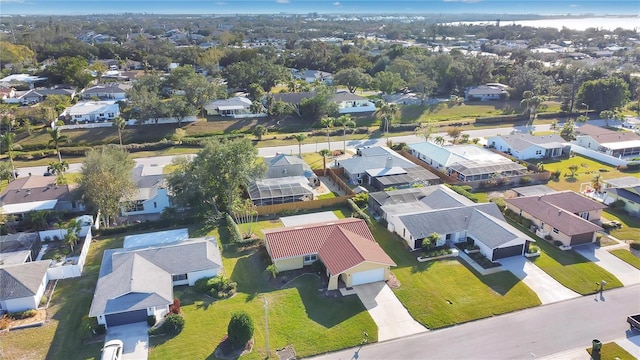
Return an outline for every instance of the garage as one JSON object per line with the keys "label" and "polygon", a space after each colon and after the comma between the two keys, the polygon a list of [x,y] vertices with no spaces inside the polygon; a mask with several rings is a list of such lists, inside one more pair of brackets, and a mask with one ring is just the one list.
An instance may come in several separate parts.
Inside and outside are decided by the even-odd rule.
{"label": "garage", "polygon": [[384,281],[384,276],[385,272],[383,267],[378,269],[375,269],[366,271],[356,272],[352,274],[352,286],[370,283],[380,281]]}
{"label": "garage", "polygon": [[516,245],[502,248],[497,248],[493,250],[493,254],[492,259],[494,261],[499,259],[513,256],[522,255],[523,251],[523,248],[524,244],[518,244],[520,245]]}
{"label": "garage", "polygon": [[133,311],[114,314],[106,315],[106,323],[108,327],[129,324],[139,322],[143,322],[147,320],[147,310],[145,309]]}
{"label": "garage", "polygon": [[570,245],[576,245],[588,243],[592,242],[593,238],[593,232],[589,232],[589,233],[574,235],[571,238]]}

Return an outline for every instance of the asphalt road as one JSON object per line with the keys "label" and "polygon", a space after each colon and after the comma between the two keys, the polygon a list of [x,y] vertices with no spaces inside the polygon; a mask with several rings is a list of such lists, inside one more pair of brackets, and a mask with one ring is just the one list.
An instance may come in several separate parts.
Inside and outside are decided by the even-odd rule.
{"label": "asphalt road", "polygon": [[604,343],[639,334],[630,330],[625,318],[631,313],[640,313],[640,285],[606,291],[602,294],[592,295],[472,322],[405,338],[363,346],[316,357],[312,359],[355,359],[533,359],[580,347],[589,348],[593,339],[598,339]]}

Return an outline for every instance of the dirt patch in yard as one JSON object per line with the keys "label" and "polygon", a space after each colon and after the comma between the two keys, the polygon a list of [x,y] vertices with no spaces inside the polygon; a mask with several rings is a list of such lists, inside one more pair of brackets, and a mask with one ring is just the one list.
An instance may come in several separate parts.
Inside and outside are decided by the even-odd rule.
{"label": "dirt patch in yard", "polygon": [[44,309],[38,309],[33,317],[17,320],[12,320],[9,324],[9,330],[17,329],[25,327],[42,325],[46,321],[47,315],[47,311]]}

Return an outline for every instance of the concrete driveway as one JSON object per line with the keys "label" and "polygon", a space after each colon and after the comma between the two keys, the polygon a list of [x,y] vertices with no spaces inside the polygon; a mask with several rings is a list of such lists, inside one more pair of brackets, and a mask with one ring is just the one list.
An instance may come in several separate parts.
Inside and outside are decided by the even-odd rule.
{"label": "concrete driveway", "polygon": [[608,271],[621,281],[624,286],[634,285],[640,283],[640,271],[626,262],[613,255],[607,251],[608,248],[613,249],[617,247],[598,247],[594,244],[586,244],[574,248],[575,251],[604,269]]}
{"label": "concrete driveway", "polygon": [[148,326],[146,322],[141,322],[132,324],[117,326],[108,328],[105,340],[105,342],[115,339],[122,340],[124,344],[122,360],[144,360],[148,359],[148,346],[149,342],[148,333]]}
{"label": "concrete driveway", "polygon": [[427,331],[426,328],[414,320],[389,287],[383,282],[377,282],[368,284],[353,286],[356,293],[378,327],[378,341],[384,341],[420,333]]}
{"label": "concrete driveway", "polygon": [[514,256],[500,260],[501,265],[520,279],[537,294],[542,304],[547,304],[574,298],[582,296],[565,287],[524,257],[518,256]]}

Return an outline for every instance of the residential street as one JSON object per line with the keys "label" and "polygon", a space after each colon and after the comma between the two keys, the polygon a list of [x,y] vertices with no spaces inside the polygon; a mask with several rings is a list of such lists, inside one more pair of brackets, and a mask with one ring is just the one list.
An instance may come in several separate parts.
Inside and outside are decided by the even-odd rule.
{"label": "residential street", "polygon": [[344,359],[473,359],[534,359],[562,352],[571,349],[590,347],[592,339],[598,339],[605,343],[621,338],[638,335],[638,331],[632,332],[625,320],[629,314],[640,312],[640,286],[635,286],[616,289],[592,296],[587,296],[477,321],[396,340],[363,346],[360,350],[354,348],[317,357],[313,359]]}

